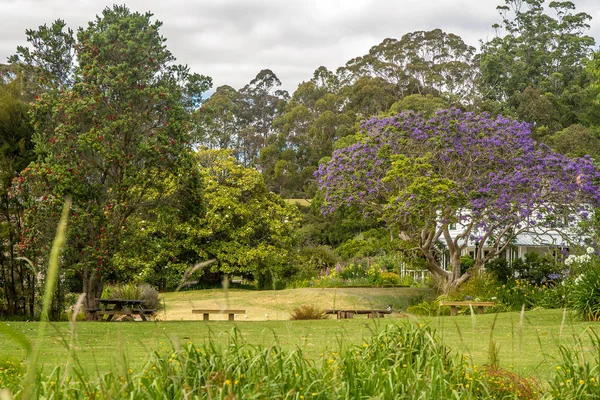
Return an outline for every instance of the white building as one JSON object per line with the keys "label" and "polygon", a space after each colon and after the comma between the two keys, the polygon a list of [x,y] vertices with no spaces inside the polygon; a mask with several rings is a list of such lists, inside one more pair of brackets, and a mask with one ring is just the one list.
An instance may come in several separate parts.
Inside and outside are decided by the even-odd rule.
{"label": "white building", "polygon": [[[525,254],[532,253],[543,255],[549,254],[558,259],[563,259],[565,250],[567,252],[574,241],[571,236],[567,239],[565,232],[561,232],[554,230],[529,229],[529,231],[524,231],[517,234],[508,246],[498,252],[498,257],[506,259],[510,266],[515,259],[524,258]],[[468,238],[466,245],[461,252],[461,256],[465,256],[469,255],[475,259],[475,254],[479,249],[480,244]],[[459,224],[450,224],[450,235],[453,239],[464,231]],[[483,258],[496,250],[490,243],[486,243],[482,250],[482,254]],[[442,266],[447,270],[449,266],[449,254],[446,249],[442,255]],[[445,247],[445,242],[442,236],[441,241]]]}

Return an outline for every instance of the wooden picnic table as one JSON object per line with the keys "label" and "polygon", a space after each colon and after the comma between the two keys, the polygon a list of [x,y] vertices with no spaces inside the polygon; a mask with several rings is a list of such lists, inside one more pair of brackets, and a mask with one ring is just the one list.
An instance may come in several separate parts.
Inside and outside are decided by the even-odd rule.
{"label": "wooden picnic table", "polygon": [[390,314],[393,312],[390,310],[379,310],[369,309],[371,310],[359,309],[360,310],[354,309],[351,310],[347,309],[342,310],[326,310],[325,313],[328,314],[336,314],[338,319],[349,319],[353,318],[354,314],[367,314],[368,318],[383,318],[385,314]]}
{"label": "wooden picnic table", "polygon": [[101,322],[106,315],[105,321],[112,321],[115,316],[131,316],[138,315],[142,321],[148,321],[147,316],[154,314],[156,310],[152,309],[145,309],[143,306],[144,300],[136,299],[98,299],[100,306],[98,309],[88,309],[87,312],[100,316]]}

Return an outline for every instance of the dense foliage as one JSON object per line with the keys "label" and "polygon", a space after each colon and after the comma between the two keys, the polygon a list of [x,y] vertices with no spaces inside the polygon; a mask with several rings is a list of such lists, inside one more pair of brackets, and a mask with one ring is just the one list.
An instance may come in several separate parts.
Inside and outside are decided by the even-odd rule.
{"label": "dense foliage", "polygon": [[10,195],[10,188],[12,181],[27,165],[34,158],[33,151],[33,145],[31,141],[33,130],[27,114],[29,107],[22,94],[22,86],[20,80],[16,79],[6,84],[0,83],[0,315],[5,313],[10,315],[21,314],[33,315],[36,299],[36,279],[35,272],[25,260],[19,259],[17,250],[17,246],[23,234],[23,227],[22,220],[24,209],[23,204]]}
{"label": "dense foliage", "polygon": [[215,258],[217,262],[212,269],[227,274],[248,274],[256,278],[260,288],[275,288],[277,280],[281,279],[292,255],[292,233],[296,228],[300,217],[296,207],[287,203],[278,196],[268,191],[260,173],[254,169],[244,167],[225,151],[201,151],[198,155],[198,161],[204,176],[206,210],[202,226],[204,238],[200,243],[207,258]]}
{"label": "dense foliage", "polygon": [[515,113],[518,118],[536,124],[539,137],[554,132],[579,121],[581,117],[588,112],[590,105],[589,77],[585,70],[585,66],[593,50],[594,39],[584,33],[589,29],[590,14],[575,12],[575,3],[568,1],[551,1],[547,6],[551,12],[546,12],[543,0],[505,0],[503,5],[498,7],[502,23],[493,26],[499,34],[483,44],[480,57],[481,69],[481,92],[485,106],[493,109],[492,102],[504,113]]}
{"label": "dense foliage", "polygon": [[[126,7],[108,9],[85,29],[79,29],[76,42],[71,43],[78,63],[73,72],[72,85],[40,94],[31,107],[35,130],[34,141],[38,159],[22,172],[14,189],[14,195],[20,197],[27,207],[25,219],[27,229],[22,238],[22,250],[37,267],[46,265],[49,243],[61,205],[67,195],[73,198],[69,236],[70,245],[64,254],[65,264],[83,280],[83,291],[87,294],[86,308],[94,308],[101,293],[105,275],[116,267],[111,258],[121,247],[128,232],[129,217],[151,208],[175,202],[180,190],[195,174],[183,173],[193,168],[187,122],[188,109],[203,89],[195,86],[203,78],[189,73],[185,67],[171,65],[174,58],[164,45],[164,40],[159,33],[160,23],[151,21],[151,14],[131,13]],[[41,41],[33,41],[34,48],[39,49]]]}
{"label": "dense foliage", "polygon": [[[567,229],[561,217],[587,219],[590,207],[600,205],[600,195],[597,184],[600,175],[590,158],[570,159],[534,142],[527,124],[502,117],[492,118],[485,114],[465,113],[454,109],[440,112],[429,120],[410,112],[390,117],[370,119],[365,125],[364,138],[357,143],[336,151],[329,163],[321,165],[316,175],[326,200],[325,210],[331,212],[343,205],[359,204],[365,212],[380,215],[401,239],[420,249],[430,271],[443,279],[447,290],[459,285],[487,261],[496,256],[511,243],[519,233],[540,229]],[[470,241],[479,243],[474,268],[461,272],[460,257]],[[449,252],[452,271],[445,271],[440,263],[438,243],[442,239]],[[449,226],[454,223],[459,223],[463,231],[452,238]],[[493,249],[485,255],[483,246]]]}
{"label": "dense foliage", "polygon": [[[73,198],[69,238],[53,308],[54,318],[65,312],[65,295],[86,291],[90,308],[106,283],[145,282],[163,290],[219,283],[224,275],[241,275],[263,288],[310,284],[340,284],[339,277],[329,274],[338,263],[344,269],[380,263],[373,258],[396,258],[394,282],[406,283],[426,267],[442,278],[447,289],[461,284],[526,229],[575,227],[575,213],[597,239],[600,229],[593,208],[597,202],[594,162],[600,156],[599,56],[588,33],[592,16],[577,11],[574,3],[537,0],[504,0],[492,39],[481,41],[480,50],[465,43],[460,36],[437,29],[409,32],[399,38],[387,38],[333,71],[320,65],[293,93],[287,93],[273,70],[265,68],[243,87],[220,86],[207,100],[201,97],[211,86],[211,79],[176,64],[160,33],[161,23],[121,5],[106,9],[87,26],[72,31],[62,19],[25,32],[29,46],[19,46],[7,65],[0,65],[0,242],[0,314],[35,317],[39,311],[38,294],[59,209],[67,195]],[[540,282],[555,265],[526,259],[497,266],[507,283],[519,272]],[[470,242],[480,249],[471,262],[460,262],[464,246]],[[445,236],[449,224],[463,226],[464,234],[451,238]],[[450,271],[442,270],[441,255],[446,249],[451,252]],[[570,157],[581,157],[575,162],[534,142],[533,138]],[[576,241],[583,233],[570,231],[569,239]],[[359,278],[377,285],[378,279]],[[275,194],[291,200],[285,204]]]}

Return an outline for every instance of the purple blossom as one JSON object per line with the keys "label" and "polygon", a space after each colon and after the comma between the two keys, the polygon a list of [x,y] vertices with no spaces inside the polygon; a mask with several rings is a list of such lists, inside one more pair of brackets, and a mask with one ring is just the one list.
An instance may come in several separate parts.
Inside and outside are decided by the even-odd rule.
{"label": "purple blossom", "polygon": [[343,270],[343,269],[342,265],[338,262],[339,263],[336,263],[335,267],[335,271],[337,274],[341,274]]}
{"label": "purple blossom", "polygon": [[471,236],[473,240],[483,240],[504,231],[507,227],[548,226],[557,207],[573,221],[576,217],[589,218],[589,208],[600,205],[600,174],[589,157],[573,159],[552,151],[548,146],[536,143],[532,138],[530,125],[502,116],[492,118],[488,115],[451,109],[437,112],[430,120],[409,111],[393,116],[372,118],[363,123],[364,137],[360,142],[343,149],[336,150],[328,163],[319,166],[315,176],[325,199],[324,211],[331,212],[344,205],[356,204],[366,213],[378,213],[388,224],[406,232],[418,231],[428,222],[434,230],[442,220],[457,219],[464,225],[472,227]]}

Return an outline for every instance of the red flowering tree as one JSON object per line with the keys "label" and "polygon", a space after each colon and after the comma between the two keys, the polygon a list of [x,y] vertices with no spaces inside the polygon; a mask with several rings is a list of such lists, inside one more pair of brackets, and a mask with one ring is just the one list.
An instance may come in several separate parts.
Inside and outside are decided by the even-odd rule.
{"label": "red flowering tree", "polygon": [[[402,240],[413,246],[426,259],[428,268],[441,282],[446,291],[459,286],[487,261],[507,247],[519,233],[547,229],[560,230],[566,218],[571,221],[581,218],[586,219],[589,208],[600,204],[600,194],[597,183],[600,175],[589,158],[569,159],[532,140],[530,125],[500,116],[496,118],[454,110],[439,111],[433,118],[427,119],[413,113],[404,113],[386,118],[377,117],[366,122],[362,140],[348,147],[335,151],[330,161],[321,165],[316,175],[326,200],[326,213],[345,205],[358,204],[363,211],[379,215]],[[474,268],[461,272],[459,259],[469,240],[479,244]],[[445,270],[440,262],[440,242],[449,250],[451,271]],[[454,222],[462,226],[462,233],[452,236],[449,228]]]}
{"label": "red flowering tree", "polygon": [[161,23],[151,21],[151,14],[131,13],[124,5],[107,9],[84,29],[79,29],[74,47],[77,61],[71,86],[40,95],[33,104],[34,140],[39,159],[25,170],[15,183],[13,191],[27,202],[26,233],[22,242],[23,251],[39,265],[44,265],[51,238],[65,195],[73,198],[67,244],[63,258],[64,265],[82,278],[87,308],[96,308],[103,289],[104,276],[115,268],[112,256],[118,252],[126,241],[129,220],[158,207],[172,204],[177,198],[179,188],[195,187],[188,182],[199,179],[190,150],[188,119],[189,111],[210,82],[208,78],[189,73],[186,67],[172,65],[174,58],[164,45],[165,39],[158,33]]}

